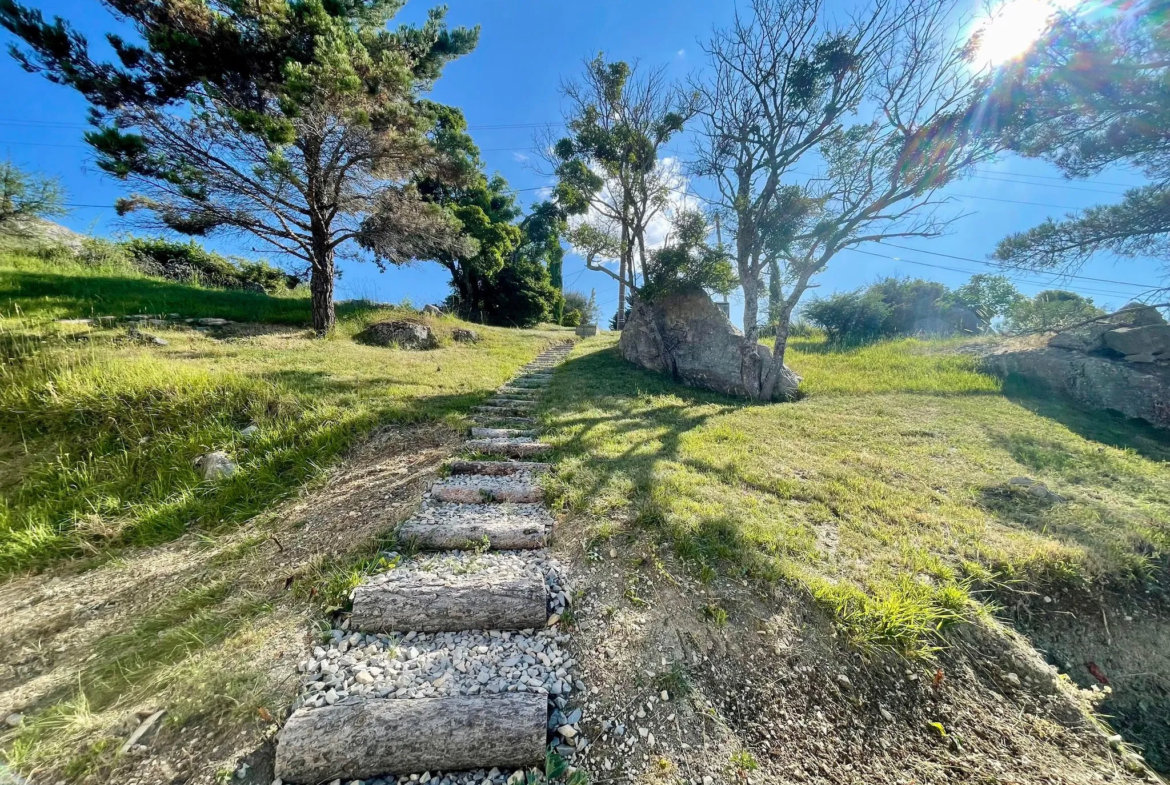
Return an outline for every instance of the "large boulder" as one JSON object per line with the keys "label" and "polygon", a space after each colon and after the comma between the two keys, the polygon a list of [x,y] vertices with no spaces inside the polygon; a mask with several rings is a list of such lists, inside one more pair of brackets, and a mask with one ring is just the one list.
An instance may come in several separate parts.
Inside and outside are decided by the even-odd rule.
{"label": "large boulder", "polygon": [[1148,324],[1142,326],[1118,328],[1106,332],[1103,337],[1106,347],[1123,355],[1160,355],[1170,353],[1170,324]]}
{"label": "large boulder", "polygon": [[[668,374],[680,383],[739,397],[760,400],[763,377],[771,365],[772,353],[768,347],[747,340],[704,292],[694,292],[668,296],[651,302],[635,301],[621,335],[619,346],[624,358],[647,369]],[[786,400],[795,396],[800,377],[785,366],[771,397],[775,400]]]}
{"label": "large boulder", "polygon": [[363,342],[379,346],[396,346],[403,349],[426,350],[437,348],[438,343],[431,329],[423,323],[401,320],[372,323],[357,337]]}
{"label": "large boulder", "polygon": [[1060,332],[1051,338],[1047,344],[1051,347],[1083,352],[1099,351],[1106,348],[1105,334],[1118,329],[1158,325],[1165,325],[1166,321],[1162,316],[1158,309],[1141,303],[1131,302],[1120,311],[1107,319]]}
{"label": "large boulder", "polygon": [[1130,417],[1139,418],[1159,428],[1170,428],[1170,370],[1161,364],[1133,364],[1101,356],[1050,348],[1019,350],[1006,348],[983,357],[984,369],[1001,376],[1018,376],[1063,394],[1091,408],[1113,410]]}

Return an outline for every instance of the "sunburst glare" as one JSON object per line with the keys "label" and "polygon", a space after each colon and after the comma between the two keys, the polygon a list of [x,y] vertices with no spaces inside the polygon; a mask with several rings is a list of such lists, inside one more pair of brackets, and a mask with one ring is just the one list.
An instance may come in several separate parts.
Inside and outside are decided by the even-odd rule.
{"label": "sunburst glare", "polygon": [[975,64],[980,67],[987,65],[996,66],[1023,55],[1045,30],[1055,12],[1075,4],[1075,0],[1008,0],[988,15],[976,28],[981,32],[981,40]]}

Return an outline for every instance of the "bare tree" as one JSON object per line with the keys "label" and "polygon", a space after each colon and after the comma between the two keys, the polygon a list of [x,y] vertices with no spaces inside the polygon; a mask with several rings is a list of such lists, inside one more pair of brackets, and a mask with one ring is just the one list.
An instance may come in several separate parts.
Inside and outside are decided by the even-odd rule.
{"label": "bare tree", "polygon": [[[698,94],[689,93],[668,82],[663,68],[644,70],[636,63],[608,62],[600,55],[586,62],[582,79],[562,84],[568,136],[557,140],[551,133],[538,140],[560,182],[560,192],[583,203],[585,215],[581,221],[592,226],[596,232],[574,233],[595,241],[608,236],[604,254],[591,246],[584,254],[589,268],[603,272],[618,280],[617,326],[623,326],[627,287],[631,292],[637,289],[637,269],[644,269],[647,261],[647,227],[669,204],[672,191],[679,186],[679,174],[660,159],[660,150],[698,110]],[[604,259],[619,258],[619,269],[616,274],[604,266]]]}
{"label": "bare tree", "polygon": [[764,271],[770,271],[771,304],[777,324],[773,361],[758,380],[743,380],[764,399],[771,399],[781,378],[789,324],[794,309],[812,281],[842,249],[895,237],[938,236],[956,216],[943,217],[934,209],[944,201],[935,192],[979,162],[994,156],[1000,147],[991,134],[977,134],[988,74],[972,66],[974,41],[966,38],[958,0],[875,0],[867,10],[836,25],[827,19],[823,0],[753,0],[749,18],[737,16],[730,29],[716,32],[706,48],[713,72],[694,86],[703,94],[702,132],[694,171],[715,184],[714,209],[724,216],[734,239],[734,257],[745,298],[744,338],[754,345],[759,335],[758,306]]}

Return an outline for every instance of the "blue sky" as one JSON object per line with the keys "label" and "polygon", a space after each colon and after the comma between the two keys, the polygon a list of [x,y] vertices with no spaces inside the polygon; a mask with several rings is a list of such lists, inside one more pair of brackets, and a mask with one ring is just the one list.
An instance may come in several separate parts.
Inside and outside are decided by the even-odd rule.
{"label": "blue sky", "polygon": [[[638,59],[648,66],[667,65],[669,75],[681,79],[704,68],[700,41],[729,20],[735,6],[728,2],[613,0],[573,3],[544,0],[450,0],[451,25],[482,25],[480,45],[474,53],[450,65],[431,97],[463,109],[489,171],[500,171],[517,190],[524,204],[532,202],[547,182],[529,163],[536,129],[561,119],[560,81],[580,73],[582,59],[603,50],[609,58]],[[965,214],[945,237],[905,242],[914,251],[873,246],[841,254],[818,280],[817,295],[851,289],[885,275],[923,277],[955,286],[988,267],[980,264],[1003,236],[1080,207],[1119,200],[1123,188],[1143,181],[1127,171],[1112,171],[1087,181],[1067,181],[1043,162],[1008,157],[994,165],[981,167],[972,178],[946,188],[958,211]],[[121,230],[110,204],[125,192],[118,182],[96,170],[82,141],[86,104],[72,91],[25,72],[9,57],[0,54],[0,153],[21,165],[61,177],[75,208],[62,222],[76,230],[111,235]],[[371,264],[343,262],[338,298],[364,297],[393,303],[407,298],[416,305],[443,300],[448,291],[444,269],[429,262],[381,273]],[[1099,281],[1057,279],[1031,273],[1016,280],[1021,291],[1032,293],[1055,286],[1079,291],[1103,305],[1121,306],[1140,288]],[[95,0],[30,0],[48,16],[62,15],[95,41],[114,24]],[[1117,260],[1103,256],[1080,271],[1080,276],[1152,286],[1159,280],[1159,263],[1152,260]],[[578,257],[569,255],[565,268],[566,288],[587,292],[594,287],[606,322],[616,306],[616,288],[604,274],[586,270]],[[398,19],[418,22],[430,4],[413,0]],[[250,242],[212,242],[223,252],[250,255]],[[692,145],[685,136],[669,145],[685,161]],[[733,295],[733,317],[738,323],[740,307]],[[701,194],[705,185],[697,180],[692,187]]]}

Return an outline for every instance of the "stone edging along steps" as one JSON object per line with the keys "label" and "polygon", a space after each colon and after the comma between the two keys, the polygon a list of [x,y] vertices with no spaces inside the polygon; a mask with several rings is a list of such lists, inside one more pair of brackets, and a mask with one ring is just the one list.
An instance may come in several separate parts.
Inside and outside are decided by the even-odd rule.
{"label": "stone edging along steps", "polygon": [[465,449],[497,460],[459,460],[449,464],[450,474],[433,485],[420,510],[400,527],[397,539],[422,551],[384,574],[373,576],[354,590],[352,615],[326,646],[320,644],[300,666],[305,690],[277,738],[275,775],[286,784],[365,780],[367,784],[500,785],[522,781],[524,767],[543,767],[552,732],[559,753],[571,756],[582,739],[568,719],[580,722],[580,712],[567,709],[569,694],[585,686],[569,676],[575,662],[560,646],[569,640],[556,626],[568,603],[569,589],[561,569],[546,551],[554,520],[542,504],[538,477],[549,465],[526,460],[550,449],[537,439],[533,409],[554,368],[572,349],[571,343],[548,348],[474,414],[476,425]]}

